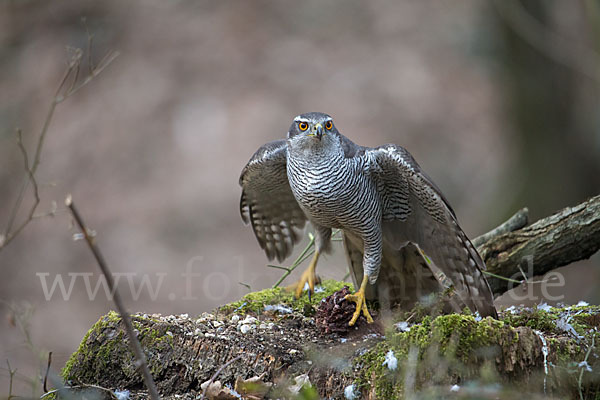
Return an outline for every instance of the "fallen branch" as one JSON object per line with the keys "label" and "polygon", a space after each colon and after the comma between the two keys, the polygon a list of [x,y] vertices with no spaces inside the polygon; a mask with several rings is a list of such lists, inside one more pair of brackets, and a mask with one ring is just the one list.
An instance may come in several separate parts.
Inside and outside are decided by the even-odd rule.
{"label": "fallen branch", "polygon": [[514,280],[523,281],[534,276],[542,275],[553,269],[590,257],[600,249],[600,196],[595,196],[576,206],[563,209],[548,217],[541,219],[529,226],[493,237],[477,247],[485,262],[489,273],[509,279],[504,279],[493,276],[488,276],[488,281],[495,295],[499,295],[515,287]]}
{"label": "fallen branch", "polygon": [[517,230],[522,228],[526,226],[528,222],[528,208],[523,208],[516,213],[512,216],[506,221],[497,227],[486,233],[472,240],[473,246],[479,247],[488,242],[494,238],[503,234]]}

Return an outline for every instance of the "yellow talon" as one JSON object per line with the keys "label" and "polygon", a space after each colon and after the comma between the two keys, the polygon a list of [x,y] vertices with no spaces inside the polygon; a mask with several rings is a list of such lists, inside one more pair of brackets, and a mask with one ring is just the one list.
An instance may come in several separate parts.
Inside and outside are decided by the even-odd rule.
{"label": "yellow talon", "polygon": [[295,298],[299,299],[307,282],[309,287],[308,292],[309,301],[311,298],[311,296],[314,291],[315,284],[317,283],[318,279],[315,272],[317,263],[319,256],[319,252],[315,251],[314,255],[307,269],[303,273],[300,279],[297,283],[290,286],[289,288],[295,291]]}
{"label": "yellow talon", "polygon": [[350,322],[349,321],[349,326],[353,326],[359,318],[361,311],[366,318],[368,323],[373,323],[373,319],[370,314],[367,308],[366,304],[365,293],[366,287],[368,280],[368,276],[364,275],[361,285],[360,289],[354,294],[346,295],[345,299],[356,303],[356,309]]}

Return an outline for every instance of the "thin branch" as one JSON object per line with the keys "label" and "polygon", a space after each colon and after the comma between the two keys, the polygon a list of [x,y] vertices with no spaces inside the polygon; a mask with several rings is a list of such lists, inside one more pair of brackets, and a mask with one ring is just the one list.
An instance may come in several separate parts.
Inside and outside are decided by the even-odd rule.
{"label": "thin branch", "polygon": [[[23,144],[21,131],[17,129],[17,139],[19,148],[24,158],[26,173],[11,211],[4,234],[0,235],[0,251],[19,234],[34,218],[35,212],[40,202],[39,191],[35,177],[41,158],[44,143],[57,105],[62,102],[88,84],[106,68],[110,65],[119,54],[118,52],[109,52],[95,68],[91,68],[88,76],[78,83],[80,67],[83,53],[80,49],[75,49],[52,100],[41,130],[36,143],[33,159],[31,164],[26,150]],[[31,182],[34,188],[34,202],[26,218],[17,228],[13,230],[17,215],[21,207],[28,187]],[[88,41],[88,53],[91,53],[91,41]],[[66,83],[71,80],[69,87],[65,89]]]}
{"label": "thin branch", "polygon": [[[302,252],[296,259],[290,267],[279,266],[270,264],[267,265],[267,267],[281,269],[285,271],[278,281],[271,288],[277,288],[281,283],[286,278],[301,264],[309,258],[314,254],[315,238],[310,232],[308,234],[309,238],[309,242]],[[331,239],[333,241],[337,241],[342,238],[336,238],[337,235],[341,233],[341,229],[337,229],[332,232]]]}
{"label": "thin branch", "polygon": [[486,233],[472,240],[472,244],[476,247],[479,247],[493,238],[505,233],[511,232],[522,228],[527,225],[528,221],[528,208],[523,208],[518,211],[506,221],[497,227]]}
{"label": "thin branch", "polygon": [[49,211],[45,212],[38,213],[33,215],[32,218],[33,219],[43,218],[48,217],[53,217],[60,213],[62,213],[66,212],[66,209],[61,209],[59,210],[56,202],[52,201],[51,205],[51,209]]}
{"label": "thin branch", "polygon": [[11,400],[14,397],[12,393],[13,387],[14,376],[15,376],[17,370],[15,368],[14,371],[11,367],[9,360],[7,359],[6,361],[9,374],[9,388],[8,393],[7,400]]}
{"label": "thin branch", "polygon": [[33,307],[28,304],[23,305],[25,306],[20,307],[14,303],[3,300],[0,300],[0,303],[4,304],[8,309],[14,324],[18,329],[20,333],[24,339],[24,341],[28,348],[31,352],[37,355],[38,353],[34,345],[31,337],[30,326],[30,320],[33,314]]}
{"label": "thin branch", "polygon": [[86,77],[81,83],[64,95],[56,98],[57,104],[62,102],[77,92],[88,84],[105,69],[121,54],[118,52],[111,51],[105,56],[91,74]]}
{"label": "thin branch", "polygon": [[[24,163],[24,168],[27,174],[25,182],[33,184],[34,201],[25,220],[12,232],[7,230],[8,233],[4,236],[4,240],[0,244],[0,249],[7,244],[18,235],[33,218],[36,210],[40,202],[39,190],[37,182],[34,175],[34,171],[29,166],[29,161],[27,152],[23,144],[22,137],[22,133],[20,129],[17,129],[17,143],[22,155]],[[18,209],[15,209],[9,220],[9,228],[11,228],[17,213]],[[20,201],[16,204],[20,204],[25,191],[23,189],[19,194]],[[26,185],[22,187],[26,189]]]}
{"label": "thin branch", "polygon": [[309,256],[315,251],[310,249],[314,247],[315,240],[313,235],[307,245],[291,266],[287,269],[277,282],[271,287],[277,288],[281,283],[286,278]]}
{"label": "thin branch", "polygon": [[488,271],[482,271],[485,275],[493,277],[499,279],[518,284],[520,284],[524,282],[522,281],[509,278],[499,275],[493,273]]}
{"label": "thin branch", "polygon": [[159,400],[158,392],[151,374],[149,370],[143,350],[140,343],[135,334],[133,326],[129,315],[127,312],[119,292],[116,290],[112,275],[106,263],[104,258],[89,231],[72,200],[72,196],[68,195],[65,201],[65,205],[67,206],[85,238],[87,243],[95,258],[105,278],[110,291],[113,295],[113,300],[125,326],[126,332],[130,340],[130,344],[136,358],[136,364],[140,367],[145,384],[148,389],[150,397],[154,400]]}
{"label": "thin branch", "polygon": [[73,77],[71,81],[71,84],[67,92],[71,92],[74,88],[74,87],[77,82],[79,78],[80,67],[80,63],[77,63],[74,70],[75,71]]}
{"label": "thin branch", "polygon": [[290,268],[288,267],[281,266],[269,264],[265,265],[269,268],[279,269],[290,272]]}
{"label": "thin branch", "polygon": [[92,54],[92,50],[93,36],[90,32],[85,19],[84,18],[83,22],[85,26],[88,39],[88,45],[87,49],[88,55],[88,68],[90,75],[94,69],[93,65]]}
{"label": "thin branch", "polygon": [[[56,100],[65,83],[71,74],[74,66],[74,63],[80,61],[80,55],[79,58],[72,58],[64,74],[56,91],[47,114],[37,142],[33,165],[30,168],[28,159],[26,162],[26,169],[27,175],[24,180],[20,190],[19,194],[11,212],[5,233],[5,239],[0,248],[6,245],[16,234],[11,234],[13,224],[24,197],[25,192],[30,182],[30,177],[34,175],[40,162],[41,153],[44,141],[57,104],[58,104]],[[20,130],[17,130],[19,143],[26,158],[27,153],[22,144]]]}
{"label": "thin branch", "polygon": [[241,354],[236,357],[230,360],[224,364],[212,375],[205,388],[203,391],[202,395],[200,398],[201,400],[205,398],[205,393],[209,388],[219,374],[227,367],[242,357],[242,355]]}
{"label": "thin branch", "polygon": [[[578,379],[578,388],[580,399],[582,400],[584,399],[582,391],[582,382],[583,374],[586,369],[586,365],[582,365],[580,373]],[[595,333],[591,338],[591,345],[589,346],[584,359],[583,363],[587,364],[588,359],[591,353],[591,350],[594,348],[595,344]]]}
{"label": "thin branch", "polygon": [[52,361],[52,352],[49,352],[48,354],[48,358],[47,367],[44,375],[43,386],[43,391],[46,392],[48,391],[47,386],[48,376],[49,374]]}
{"label": "thin branch", "polygon": [[[55,398],[60,398],[64,397],[68,399],[79,399],[96,398],[99,396],[89,396],[81,395],[81,389],[94,389],[106,393],[108,398],[114,399],[118,398],[113,391],[98,385],[88,384],[81,384],[83,385],[70,386],[66,386],[46,392],[40,396],[40,400],[45,398],[54,394],[61,394]],[[65,392],[70,390],[75,392],[72,396]],[[77,395],[74,394],[77,393]]]}

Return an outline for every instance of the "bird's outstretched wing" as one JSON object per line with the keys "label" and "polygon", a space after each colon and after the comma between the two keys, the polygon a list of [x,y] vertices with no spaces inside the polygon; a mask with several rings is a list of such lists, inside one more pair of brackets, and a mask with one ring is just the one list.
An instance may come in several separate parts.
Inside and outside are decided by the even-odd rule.
{"label": "bird's outstretched wing", "polygon": [[375,179],[383,206],[382,226],[384,241],[384,258],[388,257],[387,264],[399,264],[389,259],[394,250],[399,251],[411,242],[417,244],[434,266],[433,270],[437,269],[451,280],[455,291],[464,304],[474,311],[478,311],[483,316],[497,316],[493,301],[493,295],[482,273],[485,268],[485,264],[472,244],[460,227],[452,209],[439,189],[423,171],[407,150],[397,145],[385,145],[380,147],[361,151],[355,156],[367,157],[369,173]]}
{"label": "bird's outstretched wing", "polygon": [[242,171],[239,182],[243,189],[240,204],[241,217],[245,223],[251,223],[255,235],[260,245],[265,251],[269,261],[276,257],[280,262],[291,254],[294,244],[301,240],[301,235],[297,232],[304,228],[307,219],[297,202],[291,190],[288,180],[286,166],[287,160],[286,149],[287,145],[285,140],[277,140],[266,144],[259,148]]}

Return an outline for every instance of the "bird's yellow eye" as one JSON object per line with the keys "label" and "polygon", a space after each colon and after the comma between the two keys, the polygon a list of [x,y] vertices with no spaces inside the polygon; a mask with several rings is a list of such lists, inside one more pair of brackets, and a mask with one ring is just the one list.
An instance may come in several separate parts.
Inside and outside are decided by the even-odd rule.
{"label": "bird's yellow eye", "polygon": [[333,121],[330,120],[326,121],[325,126],[326,129],[329,130],[332,128],[332,122]]}
{"label": "bird's yellow eye", "polygon": [[298,126],[301,131],[306,131],[308,128],[308,124],[305,122],[299,122]]}

